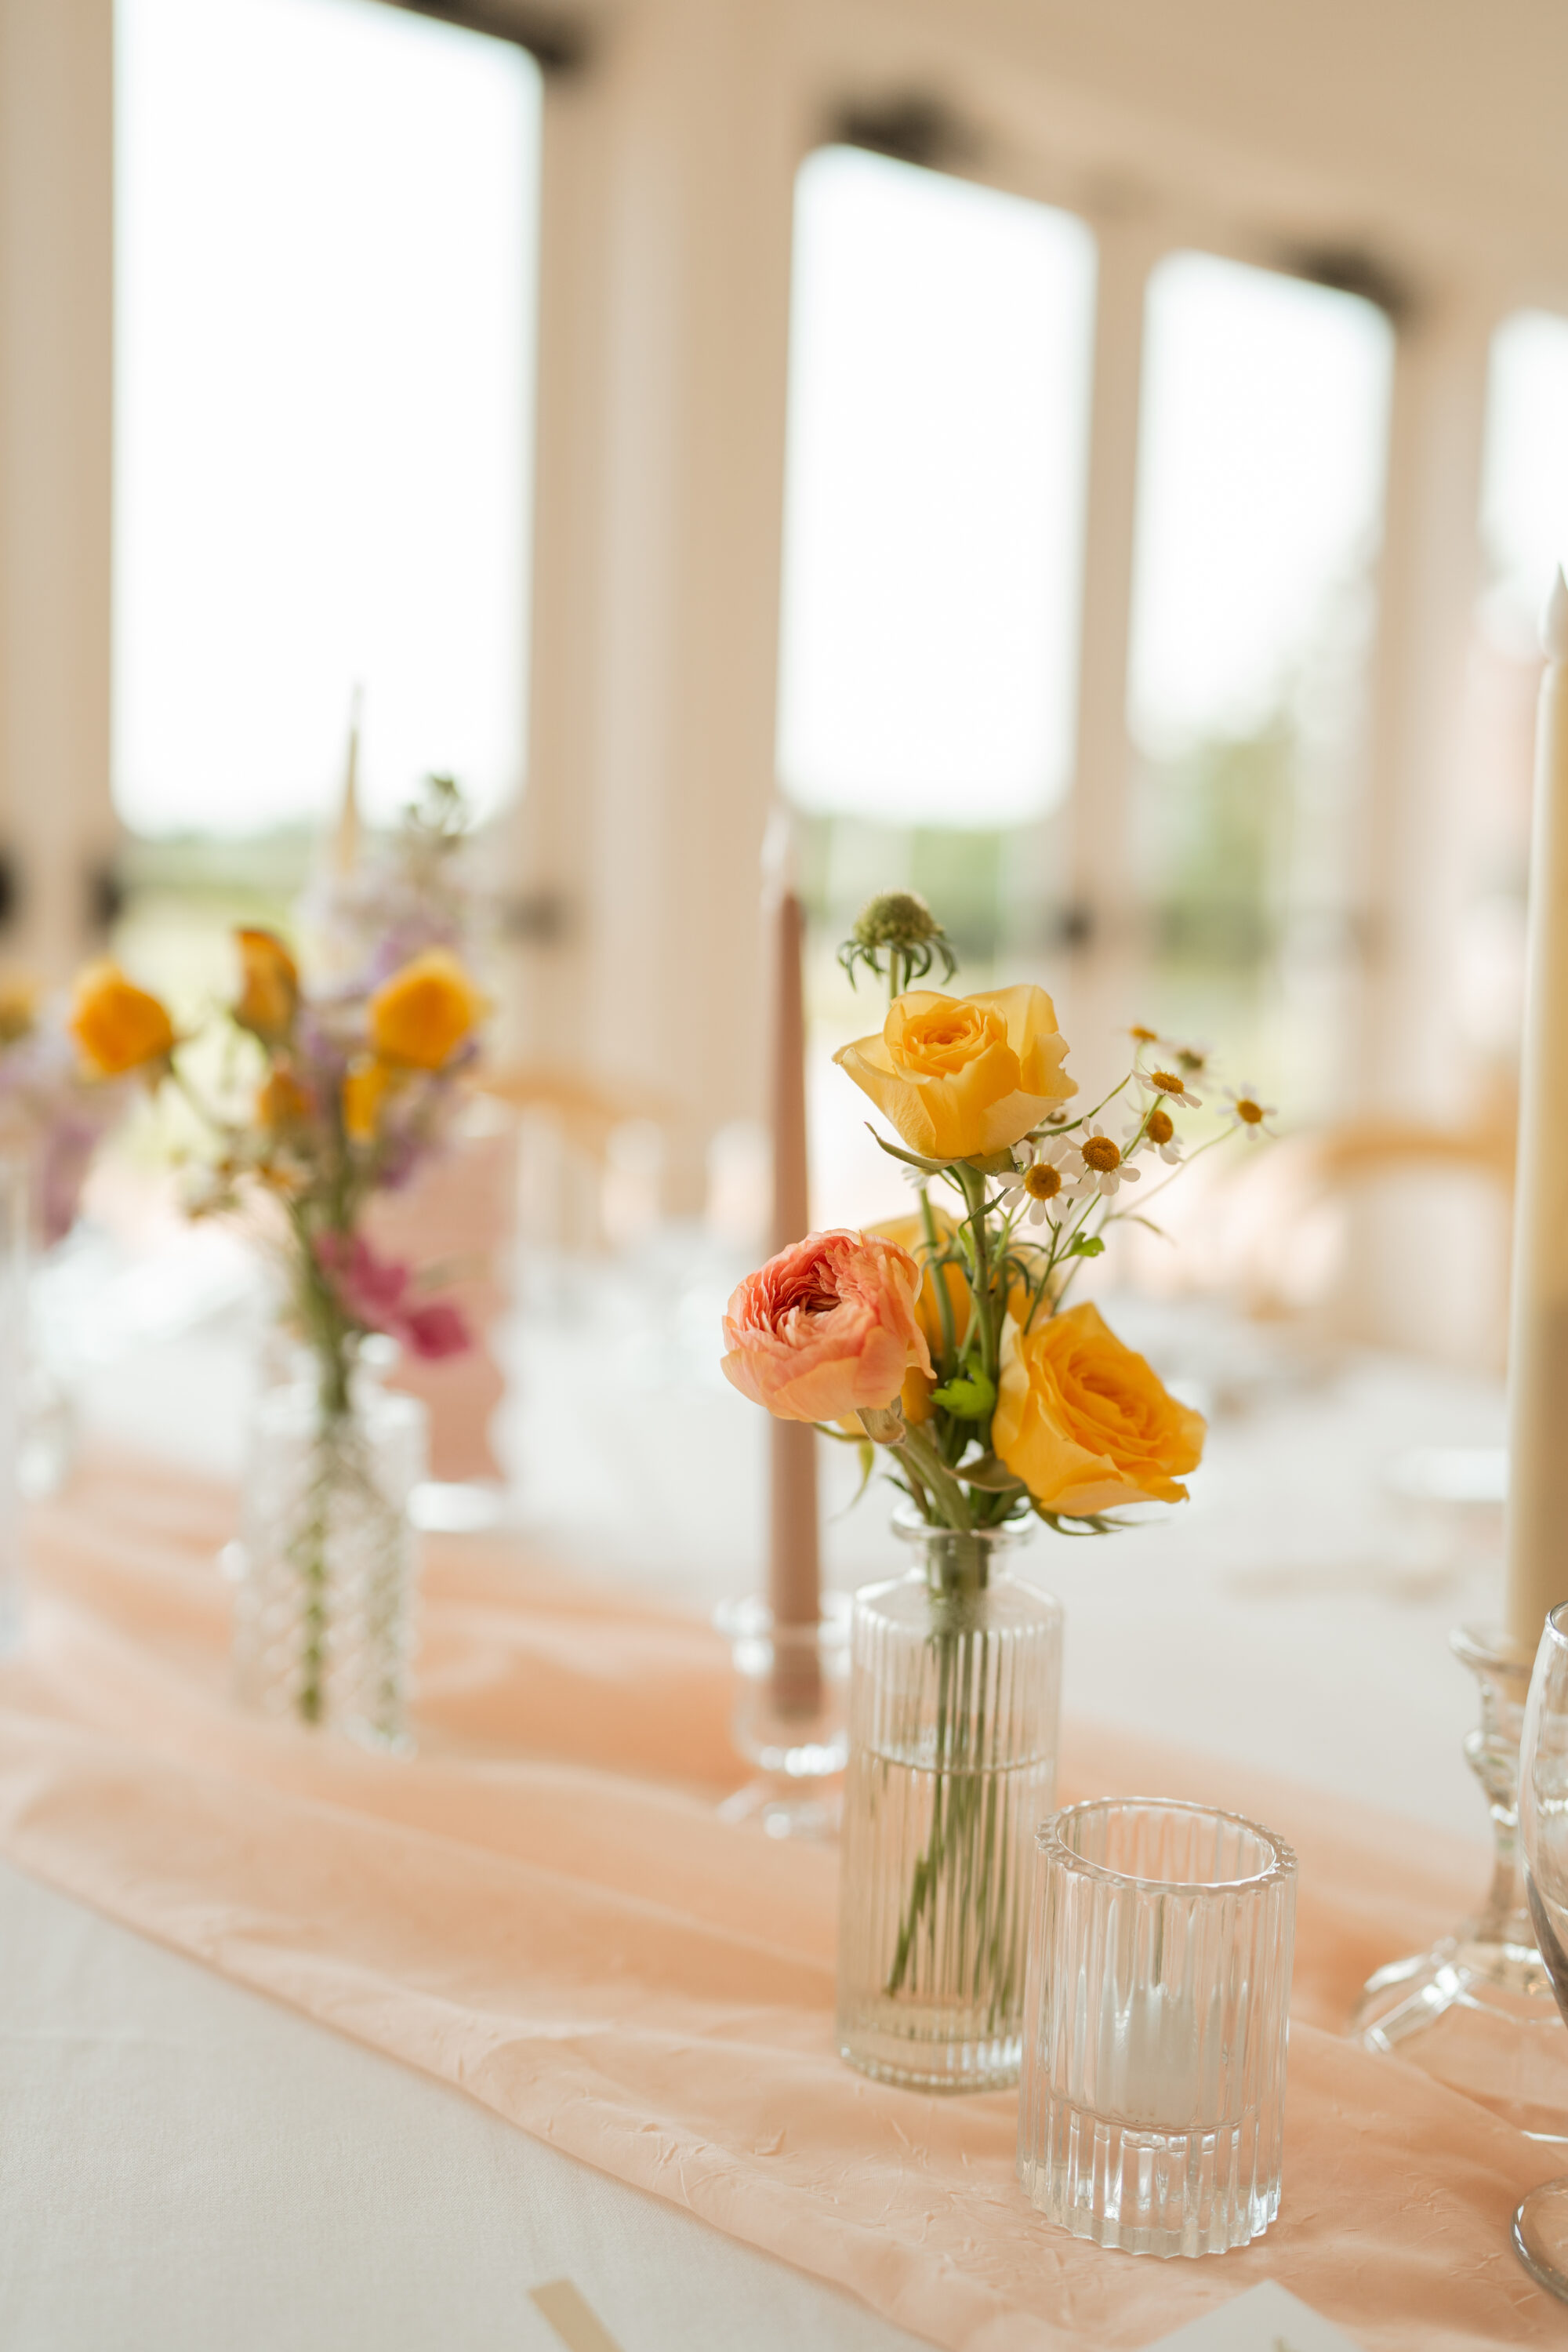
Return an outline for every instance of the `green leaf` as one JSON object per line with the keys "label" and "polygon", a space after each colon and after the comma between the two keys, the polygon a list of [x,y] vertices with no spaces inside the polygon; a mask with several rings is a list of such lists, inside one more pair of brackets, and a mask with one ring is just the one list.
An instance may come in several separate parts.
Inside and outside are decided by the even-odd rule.
{"label": "green leaf", "polygon": [[968,1486],[985,1492],[1003,1494],[1025,1492],[1024,1484],[991,1453],[985,1453],[971,1465],[958,1468],[953,1474]]}
{"label": "green leaf", "polygon": [[933,1176],[945,1173],[951,1163],[921,1157],[892,1144],[880,1135],[869,1122],[866,1122],[868,1133],[885,1153]]}
{"label": "green leaf", "polygon": [[1101,1236],[1080,1232],[1075,1235],[1061,1254],[1063,1257],[1094,1258],[1102,1254],[1106,1244]]}
{"label": "green leaf", "polygon": [[961,1374],[932,1391],[932,1402],[961,1421],[979,1421],[986,1418],[994,1408],[996,1399],[995,1384],[983,1370],[977,1369],[966,1375]]}
{"label": "green leaf", "polygon": [[1129,1532],[1136,1523],[1118,1519],[1103,1514],[1079,1517],[1053,1512],[1036,1503],[1034,1508],[1037,1516],[1056,1532],[1066,1537],[1078,1538]]}

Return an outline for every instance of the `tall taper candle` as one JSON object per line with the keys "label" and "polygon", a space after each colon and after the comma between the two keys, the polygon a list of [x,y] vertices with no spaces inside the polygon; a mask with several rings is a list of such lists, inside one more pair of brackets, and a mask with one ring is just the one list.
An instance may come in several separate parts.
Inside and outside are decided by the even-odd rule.
{"label": "tall taper candle", "polygon": [[[805,1024],[802,966],[804,914],[788,866],[788,820],[782,813],[770,828],[763,905],[771,971],[770,1106],[773,1173],[771,1254],[804,1237],[809,1230]],[[776,1627],[816,1628],[820,1617],[816,1434],[807,1423],[772,1421],[768,1597]],[[773,1680],[774,1701],[789,1712],[812,1712],[818,1702],[816,1648],[800,1648],[800,1655],[780,1645]]]}
{"label": "tall taper candle", "polygon": [[1509,1494],[1507,1514],[1505,1622],[1513,1638],[1533,1654],[1548,1611],[1568,1596],[1568,585],[1560,568],[1542,627],[1547,664],[1540,693],[1530,870],[1526,1003],[1522,1057],[1509,1370]]}

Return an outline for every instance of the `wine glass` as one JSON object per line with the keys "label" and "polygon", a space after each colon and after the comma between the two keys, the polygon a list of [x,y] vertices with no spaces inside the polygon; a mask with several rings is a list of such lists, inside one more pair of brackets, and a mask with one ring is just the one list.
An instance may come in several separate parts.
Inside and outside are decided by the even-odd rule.
{"label": "wine glass", "polygon": [[[1568,1605],[1565,1601],[1548,1614],[1534,1664],[1521,1738],[1519,1824],[1526,1897],[1539,1948],[1564,2020],[1568,2021]],[[1568,2179],[1567,2175],[1531,2190],[1515,2211],[1513,2236],[1519,2255],[1538,2283],[1568,2302]]]}

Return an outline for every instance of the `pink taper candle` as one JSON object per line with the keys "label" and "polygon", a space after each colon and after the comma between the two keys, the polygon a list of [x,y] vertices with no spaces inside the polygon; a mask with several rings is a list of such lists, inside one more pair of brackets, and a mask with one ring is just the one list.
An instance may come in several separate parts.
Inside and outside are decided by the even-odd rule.
{"label": "pink taper candle", "polygon": [[[763,910],[769,954],[771,993],[770,1107],[773,1177],[770,1255],[804,1237],[810,1229],[805,1087],[805,1039],[802,971],[804,913],[788,868],[788,819],[781,813],[769,832]],[[773,1420],[771,1431],[768,1599],[776,1628],[816,1628],[820,1618],[816,1433],[808,1424]],[[775,1653],[774,1699],[790,1711],[812,1711],[818,1701],[816,1647],[781,1645]]]}
{"label": "pink taper candle", "polygon": [[1560,569],[1546,614],[1543,633],[1547,662],[1540,694],[1530,873],[1525,1026],[1522,1055],[1509,1373],[1509,1475],[1504,1617],[1510,1634],[1533,1654],[1549,1610],[1568,1597],[1568,586]]}

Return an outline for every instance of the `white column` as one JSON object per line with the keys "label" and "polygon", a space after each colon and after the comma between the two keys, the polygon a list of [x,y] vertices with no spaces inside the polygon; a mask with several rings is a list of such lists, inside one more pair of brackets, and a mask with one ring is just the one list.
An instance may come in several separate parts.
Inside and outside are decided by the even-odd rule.
{"label": "white column", "polygon": [[[1350,836],[1352,904],[1362,945],[1361,973],[1350,1020],[1345,1115],[1407,1116],[1437,1126],[1463,1126],[1475,1116],[1474,1069],[1467,1065],[1457,948],[1485,814],[1466,746],[1468,672],[1479,583],[1479,519],[1489,316],[1456,300],[1402,323],[1396,341],[1388,474],[1364,782]],[[1352,1195],[1342,1294],[1344,1328],[1380,1344],[1472,1360],[1489,1337],[1473,1266],[1489,1236],[1466,1195],[1428,1182]],[[1433,1283],[1432,1267],[1459,1263],[1472,1278]],[[1500,1205],[1495,1238],[1499,1282],[1506,1278]]]}
{"label": "white column", "polygon": [[90,937],[91,877],[110,860],[117,834],[109,797],[111,378],[112,371],[112,0],[0,0],[0,836],[22,890],[16,922],[0,938],[0,952],[53,977],[79,955]]}
{"label": "white column", "polygon": [[567,923],[560,946],[533,950],[534,1049],[654,1096],[667,1112],[672,1149],[667,1206],[690,1210],[700,1202],[704,1145],[717,1125],[762,1108],[762,985],[757,877],[773,776],[793,181],[799,148],[790,85],[770,15],[702,0],[663,0],[610,25],[586,74],[551,87],[548,99],[530,803],[519,825],[521,890],[559,889]]}
{"label": "white column", "polygon": [[1144,223],[1096,223],[1099,248],[1089,481],[1086,506],[1076,765],[1069,820],[1069,909],[1074,928],[1063,956],[1062,1019],[1074,1045],[1073,1068],[1087,1101],[1091,1087],[1114,1081],[1125,1066],[1125,1031],[1140,1012],[1133,1001],[1140,957],[1131,851],[1132,764],[1127,703],[1139,448],[1145,290],[1158,241]]}
{"label": "white column", "polygon": [[1490,313],[1457,300],[1418,314],[1397,334],[1365,792],[1353,839],[1365,971],[1358,1029],[1363,1097],[1442,1119],[1460,1116],[1463,1073],[1457,1066],[1455,934],[1468,892],[1477,792],[1465,758],[1467,677],[1479,580],[1479,523]]}

